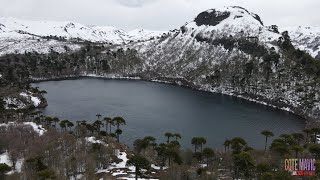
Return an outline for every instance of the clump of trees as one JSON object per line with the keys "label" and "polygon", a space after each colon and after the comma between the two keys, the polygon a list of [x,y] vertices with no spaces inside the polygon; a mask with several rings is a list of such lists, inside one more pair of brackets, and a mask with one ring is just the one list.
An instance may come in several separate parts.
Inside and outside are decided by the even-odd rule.
{"label": "clump of trees", "polygon": [[[7,151],[12,166],[5,164],[0,164],[0,178],[5,177],[7,172],[13,170],[15,173],[9,176],[12,177],[26,179],[66,179],[75,178],[80,175],[89,179],[94,177],[97,169],[105,169],[109,167],[111,163],[118,161],[117,157],[113,154],[116,148],[121,148],[125,149],[125,146],[117,142],[117,138],[102,132],[99,126],[103,127],[103,122],[99,123],[100,116],[94,123],[90,124],[85,121],[77,121],[75,124],[68,120],[61,120],[55,116],[54,118],[45,116],[39,111],[23,111],[19,110],[13,111],[6,111],[7,118],[5,122],[13,121],[19,124],[7,124],[7,126],[0,126],[0,153]],[[25,121],[32,121],[46,128],[47,132],[40,136],[31,127],[20,124]],[[94,143],[85,139],[90,136],[93,136],[103,143]],[[16,171],[16,164],[23,159],[23,165],[20,173]],[[111,126],[116,126],[116,122],[121,118],[121,122],[126,122],[122,117],[112,118],[115,123]],[[108,141],[106,140],[108,135]],[[107,141],[108,145],[105,144]]]}

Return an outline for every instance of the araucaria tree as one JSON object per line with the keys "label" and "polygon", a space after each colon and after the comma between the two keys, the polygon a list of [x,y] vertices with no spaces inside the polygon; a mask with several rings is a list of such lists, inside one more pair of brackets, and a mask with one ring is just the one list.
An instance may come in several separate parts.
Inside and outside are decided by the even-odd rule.
{"label": "araucaria tree", "polygon": [[173,133],[167,132],[163,135],[165,135],[166,138],[167,136],[167,143],[171,142],[170,141],[170,138],[174,136]]}
{"label": "araucaria tree", "polygon": [[228,151],[230,147],[231,141],[227,139],[226,141],[225,139],[223,146],[224,144],[225,152],[226,152],[228,148]]}
{"label": "araucaria tree", "polygon": [[230,142],[232,143],[230,143],[231,145],[231,149],[234,151],[231,153],[235,154],[238,154],[246,149],[247,145],[247,143],[243,138],[239,137],[237,137],[233,138]]}
{"label": "araucaria tree", "polygon": [[175,141],[179,141],[177,140],[182,138],[180,134],[179,133],[175,133],[174,132],[173,137],[175,137]]}
{"label": "araucaria tree", "polygon": [[203,149],[203,155],[206,159],[207,166],[209,166],[209,162],[211,158],[213,158],[215,154],[213,149],[211,148],[206,147],[206,148]]}
{"label": "araucaria tree", "polygon": [[233,157],[233,159],[235,167],[235,173],[236,179],[242,178],[247,179],[251,178],[253,176],[255,164],[254,166],[254,160],[251,154],[247,152],[243,151],[238,154],[234,154]]}
{"label": "araucaria tree", "polygon": [[100,134],[101,126],[103,126],[103,124],[100,120],[96,120],[92,125],[96,128],[98,136]]}
{"label": "araucaria tree", "polygon": [[137,180],[139,176],[140,177],[142,173],[141,174],[141,169],[146,169],[147,171],[150,167],[150,164],[148,160],[144,157],[139,155],[136,155],[134,156],[128,160],[126,165],[129,166],[135,166],[136,170],[135,171],[135,179]]}
{"label": "araucaria tree", "polygon": [[109,122],[111,125],[112,118],[108,117],[106,117],[102,120],[104,120],[106,124],[105,125],[106,132],[108,133]]}
{"label": "araucaria tree", "polygon": [[161,167],[164,167],[166,163],[167,159],[168,161],[168,166],[170,167],[172,161],[177,164],[181,164],[182,162],[182,160],[179,154],[179,149],[180,147],[175,143],[171,142],[169,143],[162,143],[158,145],[155,149],[158,155],[158,157],[162,162]]}
{"label": "araucaria tree", "polygon": [[126,121],[121,117],[117,117],[113,118],[113,120],[114,124],[118,127],[117,128],[115,132],[117,136],[117,142],[119,142],[119,137],[121,133],[122,135],[122,130],[120,129],[120,125],[126,125]]}
{"label": "araucaria tree", "polygon": [[260,133],[265,136],[265,152],[267,148],[268,139],[269,137],[273,137],[274,135],[271,131],[265,130]]}
{"label": "araucaria tree", "polygon": [[206,139],[203,137],[193,137],[191,141],[191,144],[194,145],[194,152],[196,153],[198,148],[200,147],[200,152],[202,152],[202,147],[205,143],[206,145]]}
{"label": "araucaria tree", "polygon": [[112,118],[108,117],[106,117],[103,119],[105,122],[105,130],[106,128],[105,132],[106,130],[107,139],[107,143],[109,143],[109,136],[108,132],[109,122],[110,124],[110,134],[111,132]]}

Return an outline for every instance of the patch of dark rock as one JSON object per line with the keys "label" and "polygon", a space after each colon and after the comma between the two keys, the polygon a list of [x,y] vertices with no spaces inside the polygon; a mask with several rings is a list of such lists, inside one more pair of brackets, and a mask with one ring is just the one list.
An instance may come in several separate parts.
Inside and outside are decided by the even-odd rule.
{"label": "patch of dark rock", "polygon": [[260,22],[261,25],[264,25],[260,17],[256,14],[252,14],[252,15],[256,20]]}
{"label": "patch of dark rock", "polygon": [[224,12],[220,12],[213,9],[211,12],[206,11],[199,14],[195,19],[196,24],[197,26],[206,25],[215,26],[221,22],[226,19],[230,16],[230,12],[226,11]]}

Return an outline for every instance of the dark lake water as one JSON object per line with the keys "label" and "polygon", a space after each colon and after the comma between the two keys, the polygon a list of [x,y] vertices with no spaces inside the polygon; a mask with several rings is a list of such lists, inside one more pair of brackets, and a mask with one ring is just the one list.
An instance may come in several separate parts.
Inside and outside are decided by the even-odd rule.
{"label": "dark lake water", "polygon": [[37,83],[32,84],[49,93],[46,96],[49,106],[44,110],[44,114],[70,120],[86,120],[91,123],[96,120],[96,114],[99,113],[104,117],[123,116],[127,122],[127,125],[123,127],[123,133],[120,139],[124,142],[131,146],[134,140],[149,135],[156,137],[160,141],[164,140],[163,134],[166,132],[179,132],[182,136],[181,141],[184,147],[192,147],[190,143],[193,136],[203,136],[207,138],[207,145],[217,148],[223,148],[222,145],[225,139],[239,136],[245,138],[250,146],[263,149],[264,145],[264,137],[259,133],[263,130],[270,130],[276,135],[298,131],[304,129],[304,120],[296,116],[289,113],[228,96],[192,90],[187,88],[172,85],[142,81],[128,80],[112,80],[85,78],[76,80],[52,81]]}

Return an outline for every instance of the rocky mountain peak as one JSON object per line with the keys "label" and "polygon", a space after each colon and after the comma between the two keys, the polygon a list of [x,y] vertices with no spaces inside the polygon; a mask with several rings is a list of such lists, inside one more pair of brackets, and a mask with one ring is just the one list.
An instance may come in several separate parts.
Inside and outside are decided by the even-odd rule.
{"label": "rocky mountain peak", "polygon": [[205,11],[201,13],[195,18],[194,22],[195,22],[197,26],[205,25],[210,26],[215,26],[219,24],[223,21],[229,21],[236,20],[234,21],[244,20],[255,23],[253,24],[258,24],[262,26],[263,26],[263,22],[262,22],[260,17],[257,14],[250,12],[246,9],[242,7],[238,6],[231,6],[226,8],[218,9],[212,9]]}

